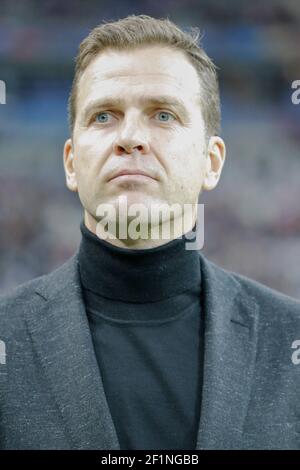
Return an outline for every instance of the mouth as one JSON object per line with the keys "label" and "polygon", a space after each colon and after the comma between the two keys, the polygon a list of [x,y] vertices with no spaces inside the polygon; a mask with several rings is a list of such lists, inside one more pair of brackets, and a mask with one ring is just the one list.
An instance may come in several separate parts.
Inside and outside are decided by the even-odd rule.
{"label": "mouth", "polygon": [[139,181],[152,180],[153,182],[153,178],[150,177],[145,175],[139,174],[122,174],[124,175],[119,175],[111,179],[110,181],[120,180],[124,181],[131,180]]}
{"label": "mouth", "polygon": [[150,180],[155,181],[155,178],[144,172],[140,172],[128,171],[124,170],[109,179],[108,181],[119,180],[123,181],[127,180],[144,181]]}

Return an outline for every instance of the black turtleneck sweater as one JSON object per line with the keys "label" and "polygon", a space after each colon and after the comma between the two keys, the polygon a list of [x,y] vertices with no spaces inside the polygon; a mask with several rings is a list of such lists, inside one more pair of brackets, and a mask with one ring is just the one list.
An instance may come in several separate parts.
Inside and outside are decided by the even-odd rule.
{"label": "black turtleneck sweater", "polygon": [[174,449],[195,450],[199,422],[202,376],[202,352],[203,324],[201,316],[200,296],[201,292],[200,259],[197,251],[185,249],[186,237],[177,238],[159,247],[147,249],[131,249],[115,247],[107,241],[101,240],[88,229],[82,220],[80,227],[82,235],[79,253],[79,267],[84,299],[96,356],[101,374],[105,393],[120,445],[121,450],[142,449],[151,450]]}

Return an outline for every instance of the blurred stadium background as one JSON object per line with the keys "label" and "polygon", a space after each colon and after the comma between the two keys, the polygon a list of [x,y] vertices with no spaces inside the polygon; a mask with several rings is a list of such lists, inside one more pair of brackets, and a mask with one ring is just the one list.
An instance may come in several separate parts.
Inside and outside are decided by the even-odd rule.
{"label": "blurred stadium background", "polygon": [[67,101],[73,73],[73,60],[80,42],[92,28],[103,20],[114,20],[129,14],[147,14],[157,17],[168,17],[182,27],[198,26],[204,34],[202,43],[219,68],[222,105],[222,135],[227,144],[227,158],[220,184],[214,191],[204,193],[201,202],[205,202],[205,241],[203,252],[210,259],[225,268],[244,274],[296,298],[300,297],[300,107],[291,103],[291,83],[300,78],[300,2],[288,0],[245,1],[237,0],[142,0],[109,1],[57,0],[0,0],[0,79],[6,82],[7,90],[6,105],[0,105],[0,293],[25,281],[54,269],[74,253],[80,241],[79,224],[82,218],[82,212],[77,195],[68,191],[65,186],[62,159],[63,143],[68,136],[67,115]]}

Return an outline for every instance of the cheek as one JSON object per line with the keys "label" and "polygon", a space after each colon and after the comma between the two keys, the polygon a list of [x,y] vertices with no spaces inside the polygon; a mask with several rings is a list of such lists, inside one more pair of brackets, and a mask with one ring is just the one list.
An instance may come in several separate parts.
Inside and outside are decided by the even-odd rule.
{"label": "cheek", "polygon": [[97,174],[102,165],[103,155],[105,155],[105,144],[101,139],[101,143],[98,135],[96,133],[88,132],[79,136],[75,142],[75,152],[77,159],[77,169],[80,174],[87,175],[90,173]]}
{"label": "cheek", "polygon": [[178,195],[181,194],[187,201],[194,201],[198,194],[202,185],[204,174],[203,164],[204,158],[198,145],[194,144],[190,145],[182,145],[176,149],[170,157],[171,180],[170,183],[173,187],[172,192]]}
{"label": "cheek", "polygon": [[75,144],[75,149],[81,159],[87,161],[93,157],[95,153],[99,152],[99,135],[97,139],[96,134],[89,132],[83,132],[76,141]]}
{"label": "cheek", "polygon": [[194,144],[190,145],[186,145],[182,144],[174,148],[173,152],[170,152],[170,165],[172,168],[172,173],[177,175],[180,179],[181,176],[184,179],[188,178],[191,181],[196,177],[202,172],[203,160],[202,162],[203,157],[201,156],[200,149]]}

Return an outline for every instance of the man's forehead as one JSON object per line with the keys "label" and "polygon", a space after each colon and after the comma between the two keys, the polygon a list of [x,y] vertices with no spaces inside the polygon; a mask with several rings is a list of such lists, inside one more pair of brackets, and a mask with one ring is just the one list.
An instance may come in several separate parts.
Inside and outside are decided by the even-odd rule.
{"label": "man's forehead", "polygon": [[115,82],[126,82],[128,79],[132,85],[142,83],[149,84],[154,83],[158,85],[162,83],[177,87],[198,91],[199,83],[198,75],[196,70],[186,57],[182,51],[176,51],[170,48],[157,46],[142,48],[138,48],[134,50],[105,50],[96,56],[83,72],[80,78],[79,89],[86,84],[92,86],[98,84],[102,86],[106,84],[109,86]]}

